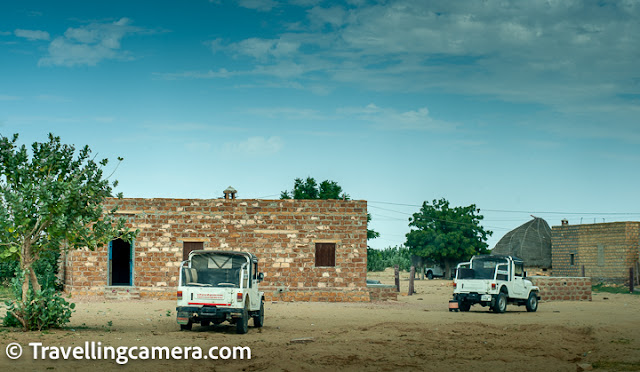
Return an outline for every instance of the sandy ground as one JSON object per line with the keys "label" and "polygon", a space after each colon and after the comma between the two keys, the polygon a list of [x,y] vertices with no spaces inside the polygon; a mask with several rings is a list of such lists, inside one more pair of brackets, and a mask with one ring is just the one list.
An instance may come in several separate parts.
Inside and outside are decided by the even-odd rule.
{"label": "sandy ground", "polygon": [[[267,302],[265,325],[262,329],[250,328],[247,335],[236,335],[234,327],[226,325],[207,327],[194,326],[192,332],[180,332],[175,320],[175,303],[171,301],[145,301],[113,302],[100,299],[73,299],[78,304],[68,329],[25,333],[12,329],[0,328],[0,369],[56,371],[82,370],[101,371],[116,369],[120,370],[219,371],[225,370],[240,371],[264,370],[269,371],[371,370],[376,371],[414,370],[507,371],[575,371],[584,368],[605,371],[640,370],[640,296],[613,294],[594,294],[592,302],[541,302],[537,313],[527,313],[523,307],[509,306],[506,314],[494,314],[477,305],[468,313],[448,312],[447,303],[452,293],[451,281],[437,280],[416,282],[417,294],[411,296],[401,295],[398,301],[352,304]],[[40,342],[45,346],[83,346],[87,340],[113,346],[198,346],[206,350],[213,346],[247,346],[251,348],[251,360],[134,360],[122,366],[111,360],[34,360],[30,342]],[[24,346],[24,353],[19,360],[9,360],[5,354],[5,347],[14,341]],[[381,273],[370,273],[370,277],[392,285],[392,271]],[[409,276],[405,273],[401,280],[402,291],[406,294]],[[298,343],[290,341],[299,338],[311,338],[310,342]]]}

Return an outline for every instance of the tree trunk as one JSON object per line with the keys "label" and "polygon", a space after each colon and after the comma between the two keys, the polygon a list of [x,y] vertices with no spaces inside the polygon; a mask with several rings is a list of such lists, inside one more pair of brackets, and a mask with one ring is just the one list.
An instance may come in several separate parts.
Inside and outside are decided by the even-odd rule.
{"label": "tree trunk", "polygon": [[37,259],[33,254],[31,245],[26,241],[22,248],[21,266],[21,270],[24,274],[22,288],[22,302],[26,304],[28,297],[28,292],[30,287],[33,288],[34,294],[42,289],[38,281],[37,277],[33,268],[33,264]]}
{"label": "tree trunk", "polygon": [[410,271],[409,285],[408,294],[409,296],[413,295],[415,291],[414,288],[415,270],[415,266],[411,266]]}
{"label": "tree trunk", "polygon": [[[41,290],[41,286],[38,281],[37,277],[33,268],[33,264],[37,259],[38,254],[34,255],[30,242],[26,241],[23,245],[22,248],[20,264],[22,279],[23,280],[22,287],[22,295],[21,300],[22,304],[21,308],[24,309],[28,304],[29,298],[28,294],[31,287],[34,294]],[[28,331],[29,329],[26,316],[22,311],[11,311],[11,314],[22,324],[24,331]]]}
{"label": "tree trunk", "polygon": [[[452,261],[450,260],[444,260],[445,268],[445,274],[444,272],[445,277],[443,278],[448,279],[451,277],[451,271]],[[455,266],[455,263],[454,264]]]}

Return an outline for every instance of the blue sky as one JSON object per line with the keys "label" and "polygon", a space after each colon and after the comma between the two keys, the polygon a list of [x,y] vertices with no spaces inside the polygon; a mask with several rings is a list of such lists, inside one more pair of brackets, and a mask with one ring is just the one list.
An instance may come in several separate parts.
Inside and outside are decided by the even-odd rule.
{"label": "blue sky", "polygon": [[242,198],[277,198],[281,190],[291,189],[295,177],[336,180],[352,198],[368,200],[373,226],[383,236],[368,243],[377,249],[404,243],[409,217],[423,202],[445,197],[455,205],[476,204],[485,216],[484,226],[495,232],[488,243],[493,246],[502,235],[536,215],[557,226],[564,217],[574,224],[639,219],[640,151],[640,1],[450,1],[194,0],[186,2],[150,1],[36,1],[2,2],[0,9],[0,134],[20,133],[22,142],[44,141],[49,131],[78,146],[88,144],[99,157],[125,157],[115,174],[126,197],[216,198],[231,184]]}

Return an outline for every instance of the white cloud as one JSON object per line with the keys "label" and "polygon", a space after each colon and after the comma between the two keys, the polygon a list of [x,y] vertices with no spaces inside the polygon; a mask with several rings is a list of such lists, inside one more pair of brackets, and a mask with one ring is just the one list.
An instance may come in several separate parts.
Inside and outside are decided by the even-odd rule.
{"label": "white cloud", "polygon": [[271,0],[238,0],[238,5],[245,8],[252,9],[260,11],[265,12],[271,11],[273,8],[278,6],[278,2]]}
{"label": "white cloud", "polygon": [[300,46],[298,42],[279,39],[270,39],[251,38],[229,45],[228,48],[239,54],[250,56],[259,60],[265,60],[269,58],[283,58],[295,54]]}
{"label": "white cloud", "polygon": [[4,95],[0,95],[0,101],[12,101],[19,100],[22,98],[18,96]]}
{"label": "white cloud", "polygon": [[[378,80],[382,86],[394,88],[400,86],[411,89],[431,87],[462,94],[489,94],[510,101],[543,103],[558,108],[572,101],[581,101],[585,96],[594,97],[613,96],[597,88],[606,82],[615,82],[614,91],[628,88],[635,73],[640,41],[640,24],[632,20],[640,17],[640,11],[611,4],[606,7],[578,1],[549,2],[543,1],[512,2],[440,1],[398,0],[385,5],[360,8],[350,13],[346,26],[340,34],[344,43],[340,46],[344,62],[360,60],[362,65],[354,67],[355,74],[339,73],[333,77],[348,82]],[[368,64],[376,67],[362,68]]]}
{"label": "white cloud", "polygon": [[222,68],[217,71],[210,70],[205,72],[195,71],[189,71],[173,73],[152,73],[155,75],[163,79],[167,80],[190,79],[204,79],[227,78],[231,77],[236,74],[223,68]]}
{"label": "white cloud", "polygon": [[43,94],[35,96],[35,98],[41,101],[52,102],[60,103],[71,102],[71,99],[67,97],[55,95],[46,94]]}
{"label": "white cloud", "polygon": [[53,39],[48,48],[48,55],[39,60],[39,65],[61,65],[65,66],[86,65],[94,66],[103,60],[114,59],[128,59],[128,52],[121,50],[121,40],[126,36],[135,33],[142,32],[141,28],[131,26],[131,21],[127,18],[121,18],[120,20],[109,23],[92,23],[86,26],[67,29],[64,35]]}
{"label": "white cloud", "polygon": [[341,84],[357,84],[368,89],[406,92],[429,91],[467,95],[487,96],[505,101],[541,104],[563,111],[571,107],[590,111],[596,102],[602,103],[621,100],[619,95],[640,93],[636,63],[639,58],[640,32],[640,8],[632,1],[608,3],[606,7],[583,1],[559,1],[533,0],[524,2],[510,1],[391,0],[383,2],[351,1],[344,7],[322,7],[325,3],[301,0],[293,0],[290,4],[315,7],[308,10],[306,20],[297,22],[277,37],[266,38],[252,37],[223,46],[219,40],[211,45],[216,52],[227,52],[235,56],[252,58],[254,65],[244,72],[248,74],[258,74],[281,80],[313,83],[323,81]]}
{"label": "white cloud", "polygon": [[289,0],[289,3],[298,6],[305,7],[309,7],[317,5],[323,2],[323,0]]}
{"label": "white cloud", "polygon": [[327,24],[337,27],[342,26],[345,22],[347,13],[342,7],[336,6],[329,8],[325,8],[317,6],[308,11],[308,16],[313,26],[317,27],[321,27]]}
{"label": "white cloud", "polygon": [[283,141],[279,136],[274,136],[267,138],[255,136],[257,137],[251,137],[244,141],[240,142],[227,143],[224,147],[224,152],[251,156],[264,155],[271,155],[279,152],[283,147]]}
{"label": "white cloud", "polygon": [[212,148],[211,144],[206,142],[192,142],[184,144],[185,148],[191,152],[199,153],[204,152],[206,152]]}
{"label": "white cloud", "polygon": [[313,109],[309,109],[289,107],[281,107],[277,108],[252,108],[247,110],[247,112],[257,116],[267,117],[272,119],[277,118],[281,118],[289,120],[321,120],[327,118],[318,111]]}
{"label": "white cloud", "polygon": [[435,119],[430,116],[427,107],[418,108],[417,110],[411,110],[402,112],[391,108],[382,108],[372,103],[365,107],[347,108],[338,109],[338,114],[353,117],[359,120],[370,122],[380,129],[391,130],[406,130],[429,131],[448,131],[456,129],[456,124]]}
{"label": "white cloud", "polygon": [[16,29],[14,32],[15,36],[23,38],[25,38],[32,41],[37,40],[47,40],[51,39],[49,33],[45,31],[35,30]]}

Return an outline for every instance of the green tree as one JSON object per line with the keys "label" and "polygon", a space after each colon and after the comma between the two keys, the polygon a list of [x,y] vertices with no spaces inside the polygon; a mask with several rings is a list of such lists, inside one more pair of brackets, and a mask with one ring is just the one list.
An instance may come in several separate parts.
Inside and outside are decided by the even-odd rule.
{"label": "green tree", "polygon": [[479,214],[480,210],[473,204],[466,207],[457,207],[451,208],[449,203],[445,198],[433,201],[432,205],[424,202],[419,213],[415,213],[409,220],[410,232],[406,234],[407,239],[406,244],[412,254],[424,257],[430,260],[443,263],[446,271],[445,276],[449,277],[451,267],[461,261],[466,261],[474,255],[488,253],[486,240],[488,236],[492,235],[492,231],[485,230],[479,223],[484,217]]}
{"label": "green tree", "polygon": [[[367,240],[378,238],[380,235],[380,233],[371,229],[367,229]],[[368,225],[372,218],[370,214],[371,213],[367,213],[367,223]]]}
{"label": "green tree", "polygon": [[294,181],[294,188],[290,192],[285,190],[281,192],[281,199],[321,199],[325,200],[330,199],[343,199],[348,200],[349,196],[342,191],[342,187],[337,184],[337,182],[327,180],[323,181],[318,185],[315,179],[311,177],[307,177],[306,180],[297,177]]}
{"label": "green tree", "polygon": [[117,186],[117,181],[111,182],[103,177],[103,169],[108,163],[107,158],[96,162],[87,145],[76,153],[75,147],[61,144],[60,138],[49,134],[47,142],[32,144],[30,152],[25,145],[17,146],[18,135],[14,134],[12,139],[0,135],[0,259],[19,261],[20,295],[8,306],[8,313],[17,319],[25,330],[42,328],[36,320],[48,318],[52,309],[47,307],[46,301],[55,301],[42,294],[50,288],[42,288],[33,266],[43,254],[50,251],[58,252],[62,249],[96,248],[102,246],[117,237],[129,241],[138,233],[127,230],[124,219],[114,217],[116,209],[105,212],[102,205],[105,199],[112,196],[112,188]]}
{"label": "green tree", "polygon": [[409,271],[411,266],[411,262],[409,249],[403,246],[397,247],[388,247],[380,250],[367,247],[367,271],[382,271],[388,268],[398,266],[400,270]]}
{"label": "green tree", "polygon": [[[294,185],[293,190],[289,191],[286,190],[281,192],[280,197],[282,199],[321,199],[325,200],[332,199],[338,199],[349,200],[350,198],[348,194],[344,193],[342,188],[337,182],[328,180],[323,181],[318,185],[315,179],[311,177],[307,177],[307,179],[296,178],[294,181]],[[378,232],[368,229],[367,232],[367,239],[373,239],[381,236]],[[371,222],[371,217],[369,213],[367,213],[367,223]]]}

